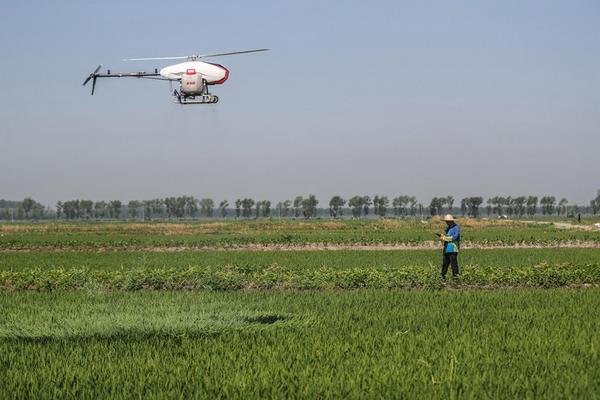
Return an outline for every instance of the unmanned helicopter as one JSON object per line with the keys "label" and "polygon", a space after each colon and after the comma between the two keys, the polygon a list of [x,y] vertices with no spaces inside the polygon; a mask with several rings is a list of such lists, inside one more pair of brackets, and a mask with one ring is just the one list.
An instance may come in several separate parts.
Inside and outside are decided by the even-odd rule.
{"label": "unmanned helicopter", "polygon": [[98,66],[83,82],[84,87],[91,79],[92,83],[91,96],[95,91],[96,82],[98,78],[132,77],[144,79],[162,80],[172,82],[179,82],[179,90],[171,88],[174,102],[181,104],[213,104],[219,102],[219,97],[209,92],[209,86],[222,84],[226,82],[230,72],[227,68],[220,64],[198,61],[201,59],[224,56],[260,52],[266,51],[270,49],[253,49],[247,50],[221,53],[205,54],[198,54],[187,56],[124,59],[123,61],[145,61],[186,59],[187,61],[159,69],[155,68],[153,72],[132,72],[114,73],[109,69],[104,73],[99,73],[102,65]]}

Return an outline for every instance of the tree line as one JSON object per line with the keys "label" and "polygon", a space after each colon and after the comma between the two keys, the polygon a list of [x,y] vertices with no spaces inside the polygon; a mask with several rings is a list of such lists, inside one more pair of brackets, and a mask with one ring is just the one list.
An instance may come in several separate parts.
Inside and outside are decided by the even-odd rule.
{"label": "tree line", "polygon": [[210,198],[198,199],[192,196],[167,197],[148,200],[132,200],[126,203],[116,200],[105,201],[79,200],[58,201],[53,210],[30,198],[19,201],[0,200],[0,220],[56,219],[74,220],[87,219],[146,219],[223,218],[303,218],[308,219],[320,217],[340,218],[344,217],[363,218],[371,216],[380,217],[422,217],[441,215],[448,213],[459,213],[463,216],[480,217],[484,212],[486,216],[519,217],[539,215],[573,216],[579,213],[587,213],[596,214],[600,212],[600,189],[595,198],[590,201],[589,206],[570,205],[566,197],[559,200],[554,196],[494,196],[485,200],[480,196],[461,198],[458,207],[452,195],[433,197],[427,205],[419,202],[415,196],[402,195],[391,198],[385,195],[356,195],[346,199],[339,195],[333,196],[329,201],[327,208],[318,208],[319,202],[315,195],[297,196],[292,200],[281,201],[273,206],[270,200],[258,200],[250,198],[238,198],[231,205],[227,199],[217,202]]}

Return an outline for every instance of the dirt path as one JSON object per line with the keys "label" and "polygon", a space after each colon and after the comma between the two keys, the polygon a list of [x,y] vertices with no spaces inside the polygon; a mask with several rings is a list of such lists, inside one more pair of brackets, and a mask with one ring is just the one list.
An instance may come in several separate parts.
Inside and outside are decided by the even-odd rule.
{"label": "dirt path", "polygon": [[[56,252],[106,252],[129,251],[152,252],[187,252],[222,251],[305,251],[309,250],[322,251],[356,250],[365,251],[422,250],[433,250],[440,249],[440,242],[432,241],[416,243],[384,244],[327,244],[317,243],[295,244],[259,244],[233,245],[225,247],[209,246],[158,246],[144,247],[138,246],[102,247],[35,247],[0,249],[0,253]],[[491,243],[466,243],[461,247],[465,250],[472,249],[547,249],[570,248],[585,248],[600,249],[600,242],[592,241],[561,241],[545,243],[521,243],[513,244]]]}
{"label": "dirt path", "polygon": [[543,225],[552,225],[559,229],[565,229],[585,231],[594,231],[598,229],[593,225],[586,225],[576,224],[565,222],[538,221],[521,221],[527,223],[535,223]]}

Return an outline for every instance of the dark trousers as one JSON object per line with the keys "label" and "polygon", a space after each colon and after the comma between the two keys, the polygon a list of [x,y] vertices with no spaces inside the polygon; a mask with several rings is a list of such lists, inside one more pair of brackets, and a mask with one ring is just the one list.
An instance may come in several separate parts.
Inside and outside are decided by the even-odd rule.
{"label": "dark trousers", "polygon": [[448,271],[448,266],[451,265],[452,269],[452,275],[455,276],[459,274],[458,260],[457,259],[458,253],[443,253],[443,258],[441,274],[444,279]]}

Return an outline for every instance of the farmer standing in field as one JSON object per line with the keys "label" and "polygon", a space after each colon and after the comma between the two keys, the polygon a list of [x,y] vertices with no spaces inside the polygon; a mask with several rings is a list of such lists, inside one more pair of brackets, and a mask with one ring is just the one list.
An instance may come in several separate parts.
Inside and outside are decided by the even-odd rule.
{"label": "farmer standing in field", "polygon": [[441,274],[443,280],[445,279],[448,270],[448,266],[451,265],[452,269],[452,275],[456,277],[459,273],[458,260],[457,258],[460,247],[460,227],[456,224],[453,216],[449,214],[444,217],[447,227],[444,234],[440,234],[439,236],[444,245],[443,248],[443,258]]}

